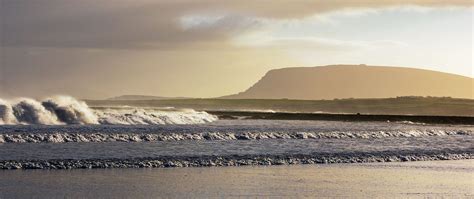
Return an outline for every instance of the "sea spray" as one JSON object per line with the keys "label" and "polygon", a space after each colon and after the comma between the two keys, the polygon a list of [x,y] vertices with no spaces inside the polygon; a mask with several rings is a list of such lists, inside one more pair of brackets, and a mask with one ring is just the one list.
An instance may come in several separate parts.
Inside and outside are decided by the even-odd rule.
{"label": "sea spray", "polygon": [[123,125],[153,125],[176,124],[198,124],[216,121],[218,117],[204,112],[195,111],[191,109],[187,110],[176,110],[170,109],[162,110],[150,108],[147,109],[130,107],[117,109],[116,108],[94,109],[90,108],[87,104],[72,97],[64,96],[57,96],[48,98],[42,101],[38,101],[33,99],[25,98],[18,99],[11,102],[0,99],[0,125],[21,124],[35,124],[48,125],[75,124],[82,125],[86,124],[91,125],[105,124],[114,125],[118,124]]}
{"label": "sea spray", "polygon": [[11,106],[8,102],[1,99],[0,100],[0,125],[5,124],[16,124],[17,122],[16,118],[13,114],[13,110]]}
{"label": "sea spray", "polygon": [[63,96],[54,97],[47,100],[41,103],[46,109],[55,114],[60,121],[69,124],[99,124],[97,116],[90,109],[85,102],[79,101],[71,97]]}
{"label": "sea spray", "polygon": [[58,120],[55,114],[49,111],[39,102],[35,100],[26,98],[22,98],[19,102],[12,106],[14,116],[15,116],[18,122],[26,124],[42,124],[49,125],[62,124]]}
{"label": "sea spray", "polygon": [[204,112],[195,111],[191,109],[189,110],[161,110],[149,109],[135,108],[117,109],[107,108],[109,109],[97,110],[94,111],[99,118],[99,122],[102,124],[113,124],[136,125],[149,125],[172,124],[198,124],[216,121],[217,117]]}

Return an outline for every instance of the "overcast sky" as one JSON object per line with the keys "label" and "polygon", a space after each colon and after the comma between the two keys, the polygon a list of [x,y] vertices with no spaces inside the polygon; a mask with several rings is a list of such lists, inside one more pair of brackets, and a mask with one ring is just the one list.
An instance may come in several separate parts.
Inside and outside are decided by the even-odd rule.
{"label": "overcast sky", "polygon": [[213,97],[231,94],[245,90],[258,80],[270,69],[286,67],[313,66],[336,64],[362,64],[413,67],[453,73],[473,77],[473,23],[474,11],[472,0],[356,0],[338,1],[316,0],[301,1],[295,0],[234,0],[79,0],[0,0],[1,47],[0,74],[0,96],[20,96],[37,97],[58,94],[65,94],[85,98],[102,98],[125,94],[137,94],[167,96]]}

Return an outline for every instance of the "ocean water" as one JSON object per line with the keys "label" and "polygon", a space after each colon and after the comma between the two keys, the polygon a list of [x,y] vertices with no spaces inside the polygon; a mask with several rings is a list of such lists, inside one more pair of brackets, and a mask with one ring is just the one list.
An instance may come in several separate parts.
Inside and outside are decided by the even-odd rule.
{"label": "ocean water", "polygon": [[131,107],[127,106],[115,107],[104,107],[90,108],[86,103],[67,96],[55,96],[39,101],[34,99],[24,98],[20,98],[12,100],[4,100],[0,99],[0,125],[69,125],[73,124],[80,125],[101,125],[105,124],[116,125],[153,125],[176,124],[198,124],[215,121],[217,117],[201,111],[195,111],[191,109],[177,109],[170,107]]}
{"label": "ocean water", "polygon": [[260,120],[231,117],[235,119],[220,119],[216,116],[203,111],[197,111],[190,109],[176,109],[172,107],[141,107],[119,106],[90,107],[84,102],[65,96],[56,96],[41,101],[25,98],[10,100],[0,100],[0,169],[67,169],[90,168],[179,167],[222,166],[254,165],[375,162],[470,159],[474,155],[472,146],[474,126],[466,125],[439,125],[415,123],[409,121],[395,122],[317,121],[289,120]]}
{"label": "ocean water", "polygon": [[145,198],[274,197],[381,197],[443,197],[472,198],[474,189],[472,181],[474,151],[474,125],[423,124],[408,121],[398,122],[312,121],[294,120],[219,119],[214,115],[201,111],[167,108],[110,107],[90,108],[85,104],[70,98],[49,99],[42,102],[26,99],[13,103],[0,101],[0,198]]}
{"label": "ocean water", "polygon": [[132,125],[0,125],[0,168],[9,169],[64,169],[87,168],[172,167],[207,166],[266,165],[279,164],[346,163],[400,161],[469,159],[474,156],[473,139],[474,126],[444,125],[430,125],[403,123],[375,122],[306,121],[263,120],[219,120],[200,124]]}

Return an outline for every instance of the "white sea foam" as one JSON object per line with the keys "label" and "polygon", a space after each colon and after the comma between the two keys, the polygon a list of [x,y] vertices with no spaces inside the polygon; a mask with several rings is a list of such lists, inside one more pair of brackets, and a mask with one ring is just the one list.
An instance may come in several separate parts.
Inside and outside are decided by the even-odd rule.
{"label": "white sea foam", "polygon": [[200,132],[178,133],[88,133],[26,133],[0,134],[0,143],[52,143],[75,142],[141,142],[164,141],[197,140],[255,140],[278,139],[379,139],[392,137],[393,138],[409,138],[422,137],[445,136],[470,136],[474,135],[471,130],[410,130],[406,131],[375,131],[343,132],[339,131],[325,132],[246,132],[242,133],[224,132]]}
{"label": "white sea foam", "polygon": [[419,125],[426,125],[426,123],[415,122],[409,121],[399,121],[401,122],[396,122],[399,123],[404,124]]}
{"label": "white sea foam", "polygon": [[111,108],[91,109],[86,103],[67,96],[56,96],[40,101],[27,98],[22,98],[10,101],[0,99],[0,125],[11,124],[38,124],[49,125],[72,124],[116,124],[127,125],[146,124],[153,125],[176,124],[197,124],[216,121],[217,117],[208,113],[191,110],[163,109],[165,110],[125,107],[119,109]]}
{"label": "white sea foam", "polygon": [[13,110],[12,107],[7,101],[0,99],[0,125],[5,124],[16,124],[17,122],[16,118],[13,114]]}
{"label": "white sea foam", "polygon": [[59,121],[68,124],[99,124],[98,118],[88,106],[85,102],[79,101],[71,97],[61,96],[50,98],[42,102],[43,106],[52,113],[56,115]]}
{"label": "white sea foam", "polygon": [[126,109],[110,109],[94,110],[95,114],[99,117],[99,123],[104,124],[126,124],[139,125],[148,124],[152,125],[165,124],[197,124],[211,122],[216,121],[217,117],[209,114],[205,112],[201,112],[195,111],[191,109],[187,110],[158,110],[154,109],[132,108],[128,108]]}
{"label": "white sea foam", "polygon": [[22,124],[38,124],[53,125],[62,124],[58,119],[54,113],[48,110],[43,106],[41,102],[32,99],[26,98],[22,98],[12,105],[13,114],[18,122]]}

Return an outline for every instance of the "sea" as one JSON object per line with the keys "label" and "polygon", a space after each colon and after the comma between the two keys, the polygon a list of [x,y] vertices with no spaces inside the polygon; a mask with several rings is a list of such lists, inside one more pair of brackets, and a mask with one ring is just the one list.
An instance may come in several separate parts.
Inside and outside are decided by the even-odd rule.
{"label": "sea", "polygon": [[[474,189],[472,179],[474,148],[474,125],[420,123],[409,121],[336,121],[306,120],[271,120],[236,117],[232,119],[222,119],[207,112],[169,107],[88,107],[85,103],[69,97],[60,97],[43,101],[28,99],[13,101],[0,101],[0,198],[81,198],[95,196],[114,198],[187,197],[191,196],[208,197],[310,197],[320,194],[327,197],[366,197],[370,195],[405,197],[417,196],[428,197],[472,197]],[[432,180],[439,180],[443,177],[458,176],[464,182],[455,189],[433,189]],[[397,179],[416,184],[415,175],[421,175],[422,183],[409,189]],[[391,193],[378,183],[381,179],[370,179],[377,177],[389,180],[382,182],[387,186],[395,186]],[[368,192],[364,192],[364,186],[350,183],[366,183]],[[447,188],[452,180],[444,178]],[[345,184],[339,187],[335,184]]]}

